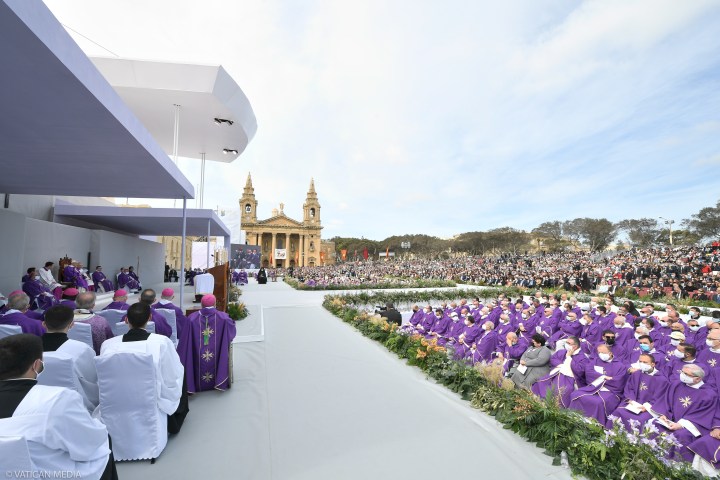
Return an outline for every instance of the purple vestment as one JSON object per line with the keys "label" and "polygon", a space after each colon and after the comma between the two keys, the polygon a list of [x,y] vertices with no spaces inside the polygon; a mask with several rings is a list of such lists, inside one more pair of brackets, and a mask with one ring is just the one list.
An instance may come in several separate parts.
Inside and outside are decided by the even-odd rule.
{"label": "purple vestment", "polygon": [[[636,414],[625,408],[631,400],[640,404],[649,403],[652,407],[656,404],[658,400],[665,395],[669,386],[669,380],[656,369],[653,376],[638,370],[629,375],[625,388],[623,392],[624,399],[611,415],[618,418],[623,422],[626,431],[633,432],[632,428],[630,424],[630,420],[635,420],[639,422],[639,425],[643,425],[652,418],[652,415],[646,411]],[[607,428],[612,428],[612,422],[607,420]]]}
{"label": "purple vestment", "polygon": [[184,314],[181,309],[172,303],[164,300],[159,302],[152,305],[152,308],[157,309],[167,309],[175,311],[176,322],[177,338],[180,339],[183,333],[184,329],[186,329],[188,324],[188,318]]}
{"label": "purple vestment", "polygon": [[113,290],[113,285],[111,281],[107,279],[104,273],[96,270],[92,275],[92,279],[95,287],[96,292],[102,291],[109,292]]}
{"label": "purple vestment", "polygon": [[9,310],[0,317],[0,324],[9,325],[16,325],[21,327],[23,333],[33,334],[41,337],[45,332],[41,321],[27,317],[23,313],[16,310]]}
{"label": "purple vestment", "polygon": [[485,363],[489,363],[492,361],[493,355],[496,351],[498,346],[498,336],[497,332],[493,330],[482,331],[482,335],[477,337],[475,341],[475,348],[472,357],[473,364],[480,362]]}
{"label": "purple vestment", "polygon": [[212,308],[204,308],[188,316],[189,326],[178,345],[178,352],[185,367],[188,392],[193,393],[212,389],[225,390],[230,387],[229,374],[229,347],[235,336],[236,330],[235,322],[225,313]]}
{"label": "purple vestment", "polygon": [[64,281],[72,283],[74,287],[79,288],[83,288],[87,290],[88,284],[86,280],[82,274],[79,269],[78,269],[72,265],[66,265],[63,270],[63,277]]}
{"label": "purple vestment", "polygon": [[90,325],[93,345],[96,355],[100,355],[101,346],[104,341],[115,336],[112,329],[106,319],[98,315],[93,314],[86,310],[78,310],[75,314],[74,321],[77,323],[86,323]]}
{"label": "purple vestment", "polygon": [[30,298],[30,304],[32,309],[37,308],[44,311],[58,303],[55,297],[48,287],[38,280],[34,280],[30,279],[22,284],[22,289]]}
{"label": "purple vestment", "polygon": [[121,310],[125,311],[129,309],[129,304],[128,304],[124,302],[113,301],[104,308],[102,309],[105,310]]}
{"label": "purple vestment", "polygon": [[571,395],[577,388],[581,388],[585,386],[585,365],[588,361],[588,358],[580,349],[570,358],[569,365],[566,365],[567,354],[567,350],[560,350],[552,355],[550,361],[551,371],[532,385],[531,389],[533,393],[544,399],[550,392],[557,397],[560,404],[564,407],[569,407],[571,399]]}
{"label": "purple vestment", "polygon": [[[588,417],[593,417],[602,425],[606,425],[608,415],[616,409],[621,399],[627,378],[627,366],[614,358],[609,362],[605,362],[598,358],[587,360],[585,367],[585,379],[588,385],[577,390],[571,394],[570,408],[582,411]],[[604,374],[607,379],[591,384],[600,377]]]}

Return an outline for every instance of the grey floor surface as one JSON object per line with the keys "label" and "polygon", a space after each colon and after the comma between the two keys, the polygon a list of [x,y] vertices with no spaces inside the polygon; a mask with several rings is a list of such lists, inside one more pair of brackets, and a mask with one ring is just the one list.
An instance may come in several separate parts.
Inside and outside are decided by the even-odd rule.
{"label": "grey floor surface", "polygon": [[430,381],[426,377],[321,308],[323,292],[296,292],[282,282],[259,285],[253,283],[243,288],[243,299],[250,308],[251,318],[238,324],[238,337],[234,346],[234,385],[228,392],[207,392],[191,397],[190,412],[181,433],[169,440],[167,448],[153,466],[146,462],[120,462],[117,469],[122,480],[156,479],[329,480],[378,479],[409,480],[445,478],[561,479],[571,479],[569,470],[552,466],[550,458],[453,394]]}

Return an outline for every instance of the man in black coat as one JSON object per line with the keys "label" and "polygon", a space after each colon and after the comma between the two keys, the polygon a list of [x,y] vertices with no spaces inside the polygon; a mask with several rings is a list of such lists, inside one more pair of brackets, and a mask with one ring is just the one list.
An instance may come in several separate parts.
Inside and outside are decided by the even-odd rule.
{"label": "man in black coat", "polygon": [[399,311],[395,309],[392,303],[388,302],[386,305],[386,309],[380,313],[381,317],[385,317],[389,323],[396,323],[399,327],[402,322],[402,317]]}

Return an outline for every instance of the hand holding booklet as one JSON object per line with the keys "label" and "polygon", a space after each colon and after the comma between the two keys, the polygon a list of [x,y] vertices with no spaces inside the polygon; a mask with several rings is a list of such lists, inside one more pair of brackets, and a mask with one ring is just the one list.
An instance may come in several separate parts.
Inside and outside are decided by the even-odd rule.
{"label": "hand holding booklet", "polygon": [[637,402],[631,400],[625,407],[625,409],[637,415],[643,412],[643,406]]}

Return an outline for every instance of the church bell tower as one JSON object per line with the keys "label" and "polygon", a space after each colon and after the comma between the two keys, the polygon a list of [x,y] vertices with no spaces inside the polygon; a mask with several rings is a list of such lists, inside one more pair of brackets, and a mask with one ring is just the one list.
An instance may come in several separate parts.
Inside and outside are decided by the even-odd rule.
{"label": "church bell tower", "polygon": [[303,220],[304,225],[309,226],[320,226],[321,222],[320,211],[320,206],[314,184],[314,179],[311,179],[310,185],[303,208],[304,213]]}
{"label": "church bell tower", "polygon": [[239,201],[241,212],[241,224],[253,223],[257,223],[257,201],[255,196],[250,173],[248,175],[247,180],[243,192],[243,194]]}

